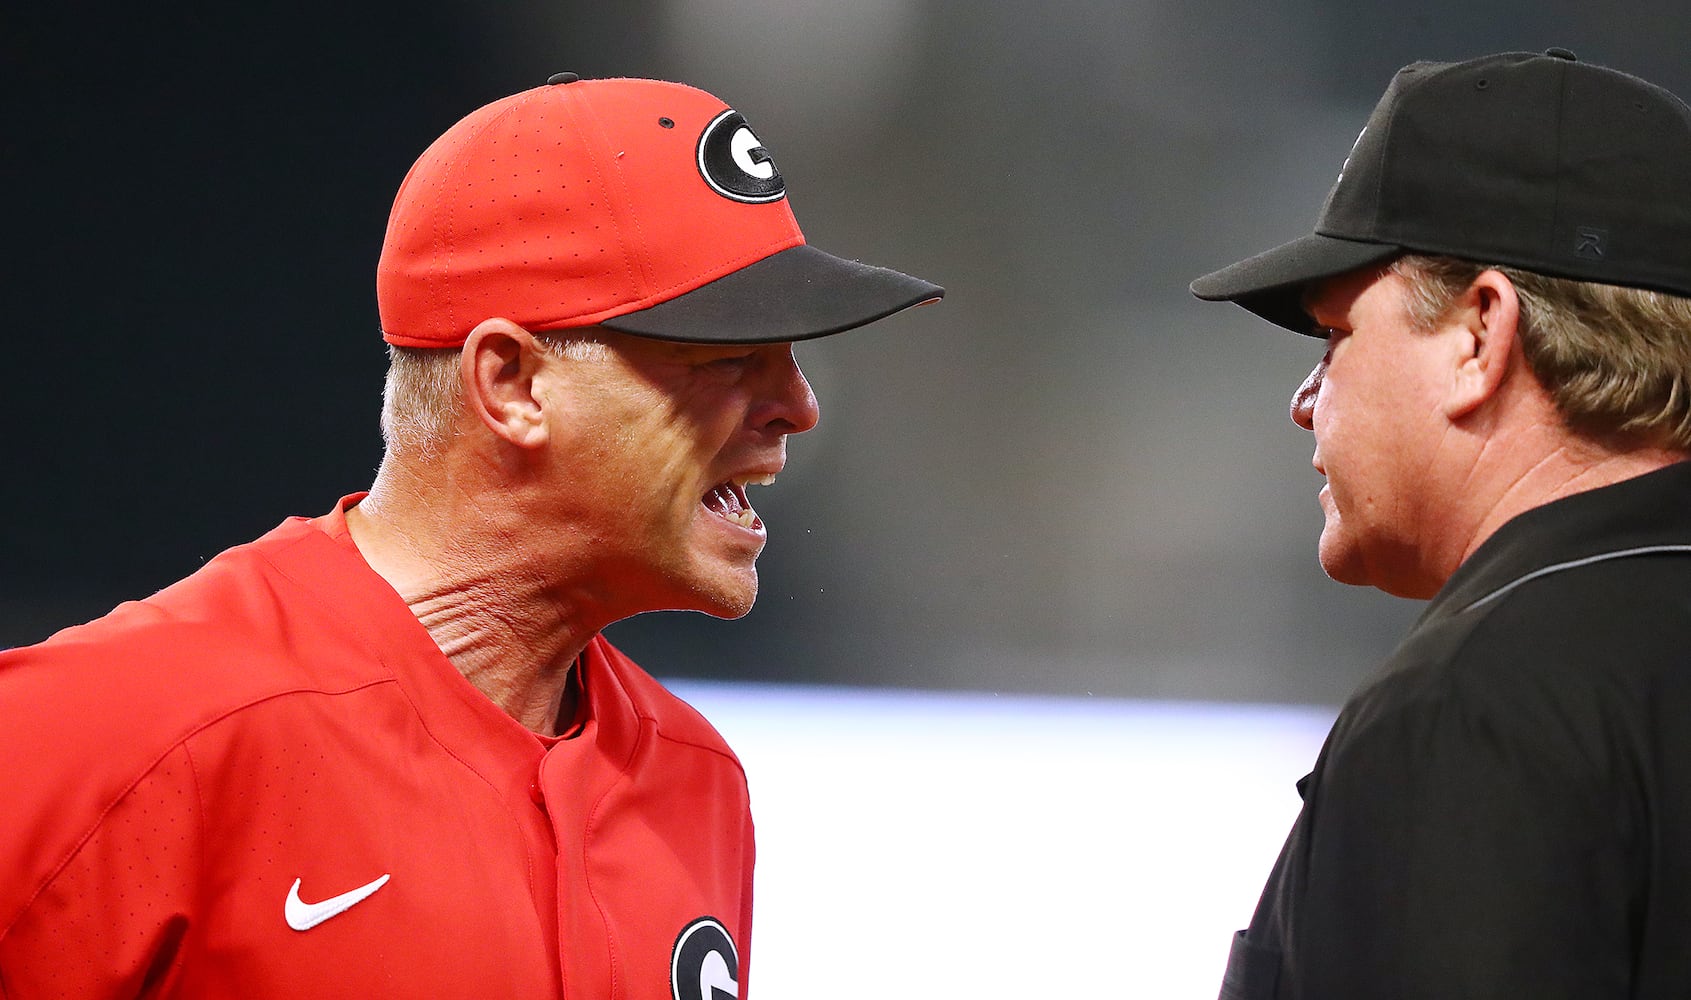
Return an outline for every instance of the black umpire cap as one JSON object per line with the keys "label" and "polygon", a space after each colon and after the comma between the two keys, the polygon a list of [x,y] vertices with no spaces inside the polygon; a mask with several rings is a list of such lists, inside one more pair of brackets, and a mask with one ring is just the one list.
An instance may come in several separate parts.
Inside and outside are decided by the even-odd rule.
{"label": "black umpire cap", "polygon": [[1504,53],[1457,63],[1418,62],[1399,70],[1356,141],[1322,209],[1313,233],[1196,279],[1189,288],[1201,300],[1233,301],[1278,325],[1307,335],[1316,332],[1299,299],[1308,283],[1418,252],[1511,266],[1552,276],[1644,288],[1691,296],[1691,108],[1667,90],[1625,73],[1578,61],[1570,51],[1552,48],[1543,54]]}

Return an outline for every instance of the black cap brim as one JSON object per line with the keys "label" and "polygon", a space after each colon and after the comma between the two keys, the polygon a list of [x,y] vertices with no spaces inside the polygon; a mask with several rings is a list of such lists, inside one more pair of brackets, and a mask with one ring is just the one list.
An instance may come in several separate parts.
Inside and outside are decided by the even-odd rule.
{"label": "black cap brim", "polygon": [[1189,287],[1194,296],[1209,301],[1232,301],[1270,322],[1298,333],[1315,336],[1315,325],[1302,306],[1302,292],[1309,283],[1367,267],[1380,265],[1404,252],[1400,246],[1343,239],[1312,233],[1194,280]]}
{"label": "black cap brim", "polygon": [[823,337],[865,325],[907,308],[943,298],[944,288],[901,272],[843,259],[804,244],[772,255],[693,290],[654,306],[601,321],[603,327],[635,335],[681,342],[744,344],[789,342]]}

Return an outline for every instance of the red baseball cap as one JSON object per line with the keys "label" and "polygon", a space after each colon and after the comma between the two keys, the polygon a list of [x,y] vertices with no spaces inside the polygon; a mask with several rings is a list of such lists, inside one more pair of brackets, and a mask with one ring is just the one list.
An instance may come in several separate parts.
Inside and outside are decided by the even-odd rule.
{"label": "red baseball cap", "polygon": [[780,171],[741,115],[708,93],[679,84],[635,79],[583,80],[564,72],[538,87],[489,104],[461,120],[430,146],[412,167],[396,195],[377,272],[378,307],[385,341],[407,347],[458,347],[479,322],[498,315],[534,331],[598,325],[636,335],[676,341],[746,343],[795,341],[838,333],[944,296],[943,288],[906,274],[836,257],[807,245],[791,211]]}

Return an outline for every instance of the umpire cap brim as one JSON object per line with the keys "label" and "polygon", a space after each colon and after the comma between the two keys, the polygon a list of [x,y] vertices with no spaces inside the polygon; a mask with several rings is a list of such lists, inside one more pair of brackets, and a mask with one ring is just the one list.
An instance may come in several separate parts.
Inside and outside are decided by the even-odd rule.
{"label": "umpire cap brim", "polygon": [[1401,246],[1351,240],[1312,233],[1198,278],[1189,285],[1192,295],[1207,301],[1232,301],[1278,326],[1307,335],[1316,335],[1313,321],[1305,311],[1301,299],[1304,288],[1312,282],[1383,263],[1404,252]]}

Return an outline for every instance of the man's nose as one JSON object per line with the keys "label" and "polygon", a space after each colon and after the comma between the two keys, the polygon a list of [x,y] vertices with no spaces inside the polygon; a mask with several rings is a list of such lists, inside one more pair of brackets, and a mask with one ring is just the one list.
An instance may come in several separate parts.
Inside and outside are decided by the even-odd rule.
{"label": "man's nose", "polygon": [[802,433],[813,428],[819,420],[819,405],[812,390],[789,346],[770,366],[768,387],[763,401],[754,415],[757,424],[784,434]]}
{"label": "man's nose", "polygon": [[1291,400],[1290,415],[1293,422],[1304,429],[1313,431],[1313,414],[1316,402],[1327,371],[1328,361],[1325,356],[1316,365],[1294,393]]}

